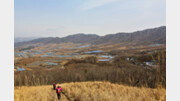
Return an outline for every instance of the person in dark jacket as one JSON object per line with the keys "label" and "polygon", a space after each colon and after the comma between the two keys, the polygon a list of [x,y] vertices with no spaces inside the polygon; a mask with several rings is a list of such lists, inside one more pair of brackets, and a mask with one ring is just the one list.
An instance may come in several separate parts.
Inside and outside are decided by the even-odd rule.
{"label": "person in dark jacket", "polygon": [[56,90],[56,84],[54,82],[53,87],[53,89]]}
{"label": "person in dark jacket", "polygon": [[59,84],[56,90],[57,95],[58,99],[59,101],[61,97],[61,95],[62,89],[60,85]]}

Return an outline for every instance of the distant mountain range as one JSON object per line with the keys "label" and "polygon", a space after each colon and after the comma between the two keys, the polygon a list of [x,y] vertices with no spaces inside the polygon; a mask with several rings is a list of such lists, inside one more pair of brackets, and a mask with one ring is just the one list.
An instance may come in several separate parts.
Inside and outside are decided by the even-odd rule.
{"label": "distant mountain range", "polygon": [[110,34],[103,36],[99,36],[95,34],[80,34],[70,35],[66,37],[61,38],[57,37],[53,37],[41,38],[35,39],[30,41],[22,42],[15,43],[15,46],[19,46],[29,44],[34,44],[38,43],[42,44],[57,43],[57,44],[60,43],[68,42],[77,43],[83,43],[96,44],[113,43],[129,43],[146,44],[165,44],[166,42],[166,26],[162,26],[162,27],[155,28],[142,30],[143,31],[138,31],[130,33],[122,33]]}
{"label": "distant mountain range", "polygon": [[14,39],[14,43],[22,42],[26,41],[30,41],[34,39],[37,39],[37,37],[15,37]]}

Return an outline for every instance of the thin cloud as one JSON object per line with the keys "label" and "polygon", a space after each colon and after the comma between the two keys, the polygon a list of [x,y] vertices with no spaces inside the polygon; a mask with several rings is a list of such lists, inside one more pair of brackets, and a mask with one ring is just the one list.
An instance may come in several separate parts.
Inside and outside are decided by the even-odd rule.
{"label": "thin cloud", "polygon": [[88,0],[90,1],[86,1],[80,8],[83,8],[81,9],[85,11],[88,10],[93,9],[99,7],[113,2],[114,2],[119,0]]}

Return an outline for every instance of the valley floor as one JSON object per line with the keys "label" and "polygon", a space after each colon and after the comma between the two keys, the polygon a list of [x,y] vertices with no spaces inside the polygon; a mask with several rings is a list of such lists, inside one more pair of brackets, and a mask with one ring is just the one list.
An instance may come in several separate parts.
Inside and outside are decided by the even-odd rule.
{"label": "valley floor", "polygon": [[[65,83],[61,84],[65,94],[62,94],[61,101],[166,101],[166,89],[162,88],[158,88],[154,89],[141,87],[142,88],[136,87],[132,87],[123,85],[108,83],[110,82],[101,82],[95,81],[97,82],[81,82],[69,83]],[[29,86],[15,87],[14,90],[14,101],[58,101],[57,98],[55,90],[52,89],[52,85],[49,85],[45,86]]]}

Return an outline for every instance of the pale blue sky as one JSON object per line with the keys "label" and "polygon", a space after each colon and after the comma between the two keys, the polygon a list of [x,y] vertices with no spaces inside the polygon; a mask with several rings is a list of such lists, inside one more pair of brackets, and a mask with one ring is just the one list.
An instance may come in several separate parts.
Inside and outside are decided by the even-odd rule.
{"label": "pale blue sky", "polygon": [[166,24],[166,7],[165,0],[15,0],[15,37],[44,37],[55,36],[62,37],[73,34],[80,33],[95,34],[102,35],[111,34],[119,32],[130,32],[138,30],[146,29],[147,28],[158,27]]}

